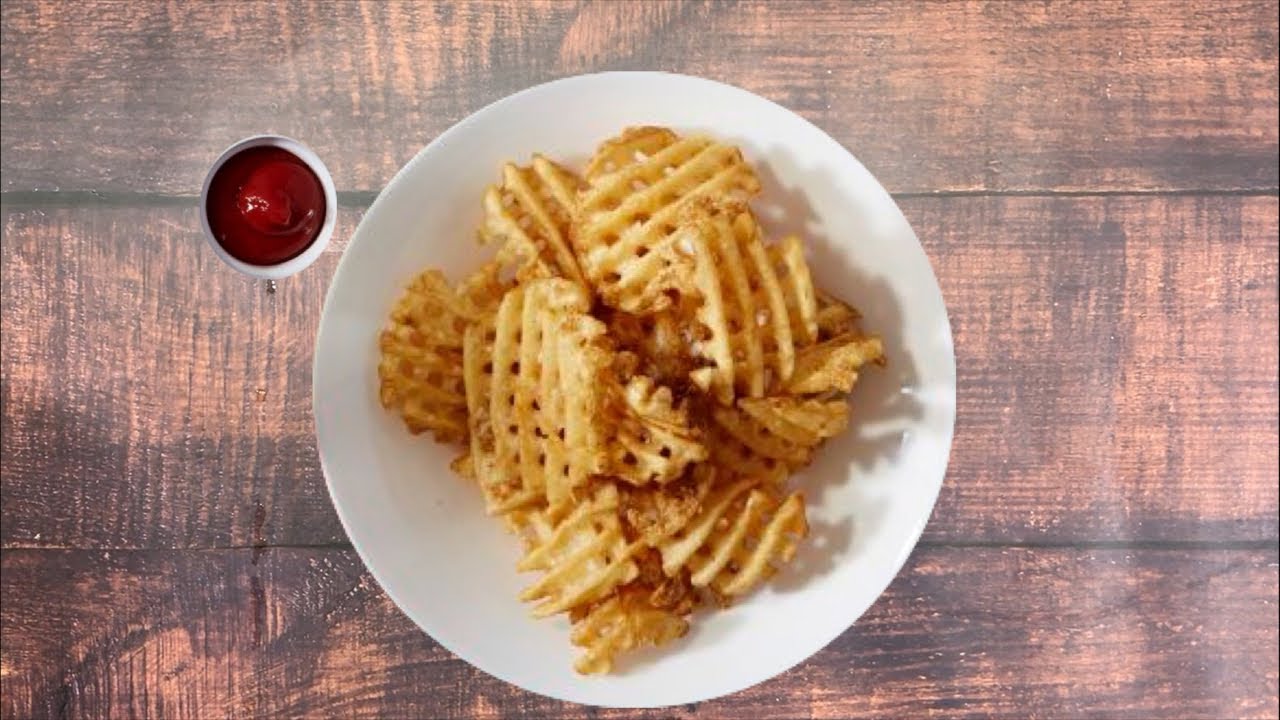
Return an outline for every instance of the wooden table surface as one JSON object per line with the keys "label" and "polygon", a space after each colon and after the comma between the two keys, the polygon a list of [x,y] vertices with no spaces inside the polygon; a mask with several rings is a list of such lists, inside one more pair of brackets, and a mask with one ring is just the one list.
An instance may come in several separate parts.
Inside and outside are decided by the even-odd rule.
{"label": "wooden table surface", "polygon": [[[544,80],[601,69],[661,69],[723,79],[791,107],[847,146],[894,194],[930,256],[951,312],[959,374],[957,433],[945,485],[922,541],[891,588],[853,628],[795,670],[736,695],[646,716],[801,717],[1274,717],[1278,714],[1277,243],[1277,2],[707,3],[73,3],[6,0],[2,4],[2,547],[0,707],[3,717],[621,717],[633,714],[565,704],[517,690],[468,666],[416,629],[381,592],[350,547],[327,498],[314,444],[310,406],[311,351],[322,299],[347,238],[379,189],[426,142],[485,103]],[[195,200],[206,167],[231,140],[268,130],[307,141],[334,171],[341,205],[336,242],[317,264],[272,293],[224,268],[201,241]]]}

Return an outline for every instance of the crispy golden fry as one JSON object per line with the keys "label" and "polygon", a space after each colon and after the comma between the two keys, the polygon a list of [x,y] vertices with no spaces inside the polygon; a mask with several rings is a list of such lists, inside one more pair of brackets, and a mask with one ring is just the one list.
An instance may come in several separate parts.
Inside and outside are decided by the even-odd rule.
{"label": "crispy golden fry", "polygon": [[547,498],[552,508],[557,509],[570,500],[572,491],[587,481],[591,476],[604,470],[607,462],[608,430],[600,421],[609,400],[608,381],[613,377],[610,366],[611,359],[607,352],[595,344],[604,327],[591,317],[585,316],[576,318],[557,329],[559,389],[555,390],[551,373],[543,376],[542,395],[550,400],[562,419],[555,423],[563,427],[563,437],[549,426],[543,432],[549,442],[556,443],[566,456],[567,464],[549,474]]}
{"label": "crispy golden fry", "polygon": [[487,188],[483,199],[484,218],[478,235],[482,242],[499,244],[499,264],[519,266],[518,277],[525,280],[540,277],[563,277],[583,284],[584,279],[569,242],[570,224],[582,182],[573,172],[540,155],[535,155],[530,166],[521,167],[509,162],[503,167],[503,183]]}
{"label": "crispy golden fry", "polygon": [[665,483],[677,478],[689,464],[703,460],[707,457],[707,451],[700,439],[700,433],[691,425],[686,410],[674,406],[670,388],[656,386],[649,377],[635,376],[620,391],[621,397],[620,410],[614,424],[615,432],[611,445],[609,473],[636,485],[651,482]]}
{"label": "crispy golden fry", "polygon": [[882,342],[879,338],[848,332],[803,349],[797,354],[795,371],[786,386],[787,392],[797,395],[816,394],[835,392],[849,393],[858,379],[858,370],[868,362],[883,365],[884,359]]}
{"label": "crispy golden fry", "polygon": [[790,235],[768,248],[768,256],[782,287],[793,338],[796,345],[801,347],[816,342],[818,338],[817,305],[815,291],[800,239],[794,235]]}
{"label": "crispy golden fry", "polygon": [[718,407],[711,413],[717,425],[759,455],[783,462],[793,469],[801,467],[808,463],[814,449],[826,439],[842,431],[848,423],[848,405],[843,399],[823,400],[782,396],[769,398],[741,398],[734,408]]}
{"label": "crispy golden fry", "polygon": [[689,281],[689,248],[682,252],[677,233],[679,214],[689,203],[708,198],[744,200],[760,192],[760,183],[738,149],[699,135],[681,139],[669,131],[651,128],[630,130],[603,145],[590,165],[588,186],[581,194],[571,238],[582,268],[605,304],[628,312],[649,313],[668,307]]}
{"label": "crispy golden fry", "polygon": [[854,331],[861,317],[857,310],[825,291],[817,290],[817,310],[816,319],[819,339],[828,339]]}
{"label": "crispy golden fry", "polygon": [[510,285],[499,280],[500,267],[495,263],[489,263],[473,274],[460,285],[460,294],[470,305],[473,312],[463,335],[461,374],[464,388],[470,444],[467,453],[454,462],[454,470],[467,479],[477,480],[481,477],[493,477],[494,440],[492,427],[488,420],[488,401],[492,372],[491,357],[495,331],[494,325],[497,308]]}
{"label": "crispy golden fry", "polygon": [[842,400],[805,400],[785,396],[773,398],[743,398],[738,403],[738,407],[772,435],[799,444],[812,444],[833,436],[844,430],[848,420],[848,405]]}
{"label": "crispy golden fry", "polygon": [[660,127],[642,126],[625,129],[619,136],[604,141],[590,160],[584,173],[586,180],[591,183],[638,162],[642,162],[677,142],[680,137],[669,129]]}
{"label": "crispy golden fry", "polygon": [[651,547],[685,527],[699,511],[712,483],[709,476],[713,472],[709,465],[698,465],[691,476],[666,485],[621,486],[620,514],[631,537],[638,538]]}
{"label": "crispy golden fry", "polygon": [[[719,593],[729,596],[741,595],[774,574],[780,564],[788,562],[794,557],[800,539],[808,535],[808,527],[802,494],[795,492],[774,510],[766,525],[755,536],[752,543],[736,543],[728,562],[715,572],[714,587]],[[772,500],[760,490],[753,490],[732,531],[726,535],[731,537],[739,526],[758,528],[770,506]],[[708,576],[708,571],[720,555],[713,552],[711,561],[692,578],[695,585],[703,578]]]}
{"label": "crispy golden fry", "polygon": [[571,491],[600,469],[604,439],[597,424],[603,399],[599,385],[609,369],[610,357],[597,343],[604,332],[603,324],[586,314],[590,299],[581,286],[563,281],[542,281],[529,284],[523,319],[523,330],[515,406],[519,412],[522,472],[528,479],[525,485],[537,485],[540,479],[553,512],[569,501]]}
{"label": "crispy golden fry", "polygon": [[623,534],[618,515],[618,491],[611,483],[599,486],[590,498],[581,502],[559,523],[545,514],[532,521],[538,544],[517,564],[520,571],[543,570],[543,577],[520,593],[521,600],[539,603],[532,612],[537,618],[571,610],[603,598],[618,586],[635,578],[639,571],[632,557],[637,547],[628,544]]}
{"label": "crispy golden fry", "polygon": [[653,605],[650,601],[652,592],[641,586],[628,586],[590,610],[574,624],[570,638],[574,645],[584,648],[584,652],[575,663],[575,669],[582,674],[608,673],[613,669],[614,659],[618,654],[647,646],[657,647],[684,636],[688,630],[688,621],[675,611]]}
{"label": "crispy golden fry", "polygon": [[532,507],[516,508],[499,516],[506,530],[520,539],[524,552],[528,553],[537,547],[550,530],[543,525],[546,521],[546,508]]}
{"label": "crispy golden fry", "polygon": [[479,322],[493,317],[506,292],[514,286],[513,281],[505,281],[501,278],[502,272],[502,265],[494,260],[487,263],[465,278],[458,286],[457,295],[462,303],[460,313],[471,323]]}
{"label": "crispy golden fry", "polygon": [[624,591],[632,587],[638,587],[649,591],[648,602],[652,607],[670,610],[680,615],[686,615],[694,610],[700,603],[702,598],[690,581],[687,572],[679,572],[672,576],[667,576],[663,569],[661,553],[654,547],[646,547],[637,551],[635,558],[639,571],[637,578],[622,589]]}
{"label": "crispy golden fry", "polygon": [[429,430],[440,442],[461,443],[467,439],[467,416],[461,369],[462,337],[467,324],[479,313],[465,298],[458,295],[439,271],[429,270],[415,277],[393,308],[387,325],[379,337],[380,358],[378,367],[380,400],[383,406],[399,413],[410,431],[416,434]]}
{"label": "crispy golden fry", "polygon": [[777,382],[786,382],[793,372],[795,359],[794,338],[786,294],[770,260],[755,217],[749,210],[733,218],[734,236],[738,243],[742,254],[748,258],[748,267],[753,271],[747,281],[752,293],[751,301],[754,314],[752,318],[758,330],[766,368],[762,386],[766,391]]}
{"label": "crispy golden fry", "polygon": [[496,445],[492,424],[489,418],[489,400],[492,382],[492,359],[493,345],[496,335],[493,317],[467,326],[464,334],[462,368],[470,438],[470,443],[467,464],[472,479],[490,478],[494,476]]}
{"label": "crispy golden fry", "polygon": [[520,371],[518,360],[523,342],[521,321],[527,290],[518,286],[506,295],[499,308],[495,321],[495,331],[489,364],[490,381],[487,417],[494,441],[491,475],[480,477],[481,487],[485,490],[490,512],[495,514],[536,501],[545,489],[539,478],[525,478],[521,475],[519,461],[520,447],[516,405],[516,386]]}
{"label": "crispy golden fry", "polygon": [[706,431],[710,453],[709,464],[730,477],[744,477],[762,479],[766,484],[780,485],[785,482],[789,472],[789,466],[778,460],[760,453],[733,435],[723,427],[713,423]]}
{"label": "crispy golden fry", "polygon": [[672,577],[684,569],[690,572],[690,583],[696,587],[710,586],[724,595],[739,595],[773,573],[778,563],[789,561],[795,552],[796,538],[805,536],[808,530],[802,496],[796,492],[779,504],[770,492],[759,487],[759,480],[747,478],[720,487],[707,498],[703,511],[680,532],[659,544],[664,572]]}
{"label": "crispy golden fry", "polygon": [[499,514],[545,499],[554,510],[569,502],[571,490],[602,469],[605,457],[599,418],[603,415],[610,356],[598,343],[605,327],[587,314],[590,299],[581,285],[562,279],[533,280],[508,292],[499,307],[492,331],[481,325],[467,335],[464,366],[473,426],[472,458],[491,513]]}
{"label": "crispy golden fry", "polygon": [[694,371],[690,377],[701,388],[728,405],[736,394],[755,398],[763,395],[774,377],[783,382],[791,375],[794,363],[794,349],[785,298],[761,240],[757,222],[745,205],[692,205],[684,216],[688,228],[694,229],[695,269],[694,286],[702,301],[695,312],[699,336],[693,352],[713,365]]}
{"label": "crispy golden fry", "polygon": [[669,386],[682,386],[688,383],[690,373],[703,362],[691,353],[691,332],[686,318],[692,317],[693,311],[680,308],[669,308],[652,314],[641,316],[619,311],[609,312],[607,318],[608,333],[618,346],[636,354],[639,361],[631,370],[631,374],[639,373],[651,378],[658,384]]}
{"label": "crispy golden fry", "polygon": [[749,478],[744,478],[721,486],[703,501],[701,511],[687,525],[665,537],[656,544],[661,554],[663,571],[668,577],[677,575],[710,538],[717,525],[724,525],[721,520],[735,500],[756,485],[759,481]]}

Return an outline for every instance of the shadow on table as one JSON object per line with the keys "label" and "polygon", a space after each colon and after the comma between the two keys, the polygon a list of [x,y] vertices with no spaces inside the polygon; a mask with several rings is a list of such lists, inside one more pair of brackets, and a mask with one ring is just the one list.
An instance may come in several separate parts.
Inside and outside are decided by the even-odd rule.
{"label": "shadow on table", "polygon": [[[771,585],[780,592],[800,588],[815,577],[829,572],[847,555],[864,549],[880,530],[889,501],[858,482],[875,468],[896,458],[907,438],[902,426],[923,416],[923,408],[910,392],[918,382],[915,359],[905,344],[901,301],[885,278],[874,274],[856,262],[856,255],[840,251],[841,244],[858,242],[858,237],[829,238],[822,231],[804,188],[835,188],[835,180],[822,170],[785,165],[791,160],[785,157],[772,165],[762,162],[756,166],[769,202],[759,209],[768,237],[775,239],[789,232],[802,232],[817,284],[858,309],[863,314],[862,328],[882,338],[888,363],[885,368],[866,367],[851,396],[851,429],[816,453],[814,463],[796,478],[810,508],[824,507],[827,491],[837,483],[854,482],[857,500],[851,508],[832,513],[841,519],[833,521],[810,517],[810,541],[802,543],[792,563]],[[852,203],[847,206],[854,227],[876,228],[866,208]],[[784,185],[779,177],[796,178],[794,185]],[[834,278],[840,282],[822,285]]]}

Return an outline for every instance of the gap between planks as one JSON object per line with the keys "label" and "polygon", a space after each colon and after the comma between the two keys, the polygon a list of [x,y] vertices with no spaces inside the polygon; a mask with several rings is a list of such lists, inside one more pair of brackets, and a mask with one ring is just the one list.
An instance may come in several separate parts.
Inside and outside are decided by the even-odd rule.
{"label": "gap between planks", "polygon": [[[195,207],[199,199],[197,195],[177,195],[153,193],[82,191],[38,191],[0,191],[0,204],[16,208],[29,207],[68,209],[91,207]],[[943,190],[927,192],[902,192],[890,193],[894,199],[1009,197],[1028,198],[1169,197],[1265,197],[1280,196],[1280,186],[1266,188],[1171,190],[1149,189],[1117,190]],[[378,197],[379,191],[341,191],[337,193],[339,207],[366,209]]]}

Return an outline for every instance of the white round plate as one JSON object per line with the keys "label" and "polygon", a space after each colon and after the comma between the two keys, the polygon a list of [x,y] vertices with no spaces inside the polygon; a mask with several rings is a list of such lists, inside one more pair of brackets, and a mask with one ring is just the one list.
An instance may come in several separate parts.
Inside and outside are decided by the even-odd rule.
{"label": "white round plate", "polygon": [[[874,601],[903,565],[926,523],[945,474],[955,415],[955,363],[949,324],[941,292],[917,238],[890,196],[849,152],[818,128],[785,108],[749,92],[705,79],[663,73],[631,72],[577,76],[531,88],[483,108],[434,140],[398,173],[365,215],[339,264],[325,303],[315,351],[313,405],[321,461],[335,507],[356,550],[389,597],[430,636],[464,660],[502,680],[550,697],[602,706],[651,707],[700,701],[734,692],[781,673],[815,653],[847,629]],[[764,192],[755,205],[770,238],[785,230],[804,233],[816,282],[862,310],[864,329],[883,335],[890,364],[885,370],[868,369],[854,392],[851,430],[823,447],[813,465],[793,479],[807,496],[812,533],[793,562],[765,586],[727,611],[697,614],[687,637],[663,648],[629,655],[609,677],[576,675],[566,619],[534,620],[515,596],[535,577],[514,571],[520,548],[498,520],[485,516],[477,489],[451,474],[447,464],[458,451],[408,433],[397,417],[378,406],[376,337],[401,287],[424,266],[440,267],[455,280],[476,267],[489,253],[475,243],[482,189],[497,180],[503,161],[525,162],[536,151],[579,168],[598,142],[634,125],[663,125],[682,131],[703,131],[740,146],[763,180]]]}

